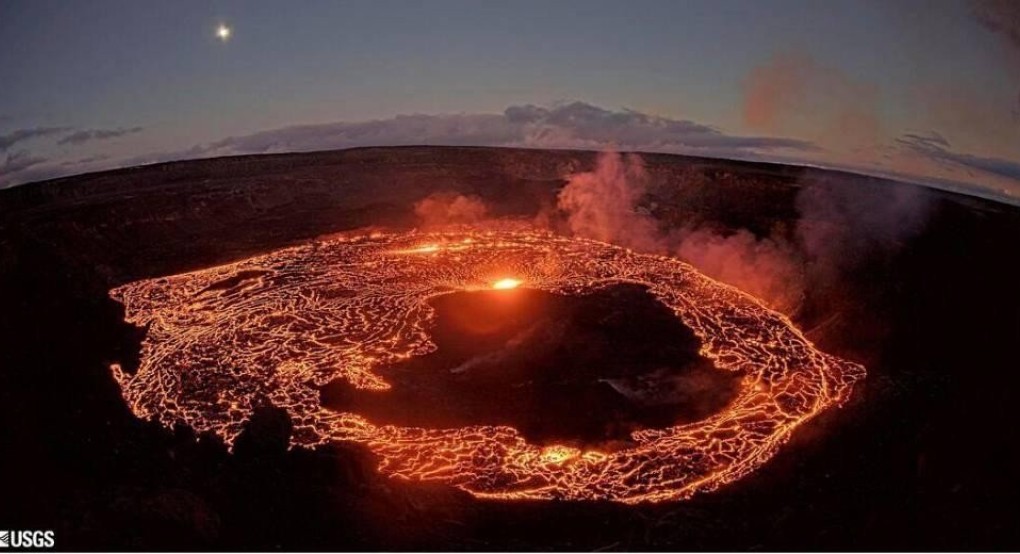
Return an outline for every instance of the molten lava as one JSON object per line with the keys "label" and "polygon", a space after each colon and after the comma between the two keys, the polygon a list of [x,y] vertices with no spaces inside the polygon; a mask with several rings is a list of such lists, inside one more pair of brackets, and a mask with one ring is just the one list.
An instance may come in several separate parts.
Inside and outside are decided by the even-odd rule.
{"label": "molten lava", "polygon": [[[685,498],[739,479],[767,461],[798,425],[847,399],[855,382],[865,376],[863,367],[820,352],[786,319],[746,294],[708,278],[676,259],[641,254],[590,240],[565,238],[531,229],[414,234],[377,234],[318,242],[196,272],[126,284],[110,292],[126,306],[126,320],[147,328],[139,370],[131,375],[115,365],[112,369],[134,414],[170,425],[182,422],[201,432],[214,431],[231,446],[255,408],[269,403],[287,410],[294,423],[293,445],[311,447],[333,441],[349,441],[366,446],[380,458],[380,472],[401,478],[448,483],[480,497],[508,499],[605,499],[631,503]],[[428,333],[434,316],[429,299],[456,291],[513,289],[525,283],[530,288],[563,294],[583,295],[619,283],[641,284],[699,336],[703,354],[719,368],[744,374],[738,396],[723,411],[693,423],[633,432],[631,446],[610,452],[529,443],[513,427],[481,425],[438,429],[375,424],[359,414],[334,412],[321,406],[318,388],[340,377],[359,389],[385,395],[390,386],[375,369],[435,350]]]}
{"label": "molten lava", "polygon": [[497,281],[493,283],[492,288],[498,290],[503,290],[512,289],[516,288],[522,284],[521,280],[510,278],[505,278]]}

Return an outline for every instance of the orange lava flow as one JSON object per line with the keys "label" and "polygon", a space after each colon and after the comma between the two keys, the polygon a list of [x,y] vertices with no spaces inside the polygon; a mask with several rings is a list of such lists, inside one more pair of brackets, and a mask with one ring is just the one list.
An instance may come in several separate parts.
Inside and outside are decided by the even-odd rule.
{"label": "orange lava flow", "polygon": [[[232,445],[255,407],[269,403],[287,410],[294,422],[293,445],[312,447],[333,441],[361,443],[380,458],[380,472],[405,479],[443,482],[481,497],[505,499],[605,499],[629,503],[682,499],[739,479],[767,461],[801,423],[848,398],[854,383],[865,375],[864,367],[820,352],[782,315],[771,311],[749,295],[705,277],[690,266],[672,258],[644,255],[603,243],[528,230],[464,231],[436,233],[377,234],[316,242],[201,271],[131,283],[112,290],[110,295],[125,305],[128,322],[148,327],[138,371],[132,375],[112,366],[127,403],[139,418],[154,418],[166,425],[182,422],[201,432],[212,431]],[[358,414],[334,412],[321,406],[317,387],[341,377],[357,388],[384,391],[390,387],[373,369],[436,349],[428,334],[434,315],[429,299],[449,292],[522,286],[565,294],[584,294],[618,283],[641,283],[701,338],[703,354],[722,370],[740,371],[744,376],[737,396],[723,411],[695,423],[633,432],[633,446],[607,453],[564,446],[530,444],[512,427],[486,425],[440,429],[376,425]]]}
{"label": "orange lava flow", "polygon": [[505,278],[497,281],[492,284],[492,288],[496,290],[506,290],[516,288],[522,284],[522,281],[512,278]]}

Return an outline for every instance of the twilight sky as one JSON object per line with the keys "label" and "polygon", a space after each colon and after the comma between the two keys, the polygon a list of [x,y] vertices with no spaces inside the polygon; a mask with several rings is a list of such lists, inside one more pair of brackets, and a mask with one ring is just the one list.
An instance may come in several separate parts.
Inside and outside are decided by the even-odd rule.
{"label": "twilight sky", "polygon": [[[57,176],[151,162],[244,153],[275,152],[392,144],[472,144],[506,146],[616,148],[811,164],[888,175],[1020,202],[1020,2],[1005,0],[794,1],[540,2],[139,1],[3,0],[0,7],[0,188]],[[227,42],[215,35],[220,23],[233,30]]]}

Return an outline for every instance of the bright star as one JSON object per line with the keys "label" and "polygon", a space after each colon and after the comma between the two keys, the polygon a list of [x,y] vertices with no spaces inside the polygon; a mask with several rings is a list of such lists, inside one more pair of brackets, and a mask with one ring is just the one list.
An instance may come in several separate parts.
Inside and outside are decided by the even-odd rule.
{"label": "bright star", "polygon": [[220,24],[216,30],[216,35],[221,41],[226,42],[230,37],[232,32],[230,28],[224,24]]}

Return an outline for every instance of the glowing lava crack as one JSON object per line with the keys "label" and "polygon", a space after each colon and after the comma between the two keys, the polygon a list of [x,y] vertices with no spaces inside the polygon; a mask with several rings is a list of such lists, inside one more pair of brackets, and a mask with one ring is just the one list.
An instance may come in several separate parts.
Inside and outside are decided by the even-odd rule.
{"label": "glowing lava crack", "polygon": [[[528,230],[353,236],[281,250],[237,263],[175,276],[129,283],[110,292],[126,306],[126,320],[148,328],[138,372],[130,375],[114,365],[112,369],[133,412],[141,418],[155,418],[167,426],[181,421],[201,432],[213,431],[231,445],[256,406],[271,404],[287,409],[294,423],[293,445],[313,446],[332,441],[350,441],[364,445],[381,458],[380,472],[409,479],[444,482],[481,497],[512,499],[605,499],[628,502],[682,499],[736,480],[766,462],[799,424],[848,398],[854,383],[865,375],[863,367],[817,351],[785,317],[767,309],[750,296],[705,277],[686,264],[670,258],[643,255],[606,244]],[[436,429],[376,425],[355,413],[337,413],[321,407],[317,388],[341,376],[357,388],[385,391],[390,386],[372,369],[434,350],[428,332],[433,315],[430,298],[455,291],[523,287],[567,294],[584,294],[615,283],[642,283],[702,340],[702,354],[723,370],[744,372],[738,397],[720,413],[694,423],[633,433],[634,446],[608,453],[530,444],[513,428],[489,426]]]}

